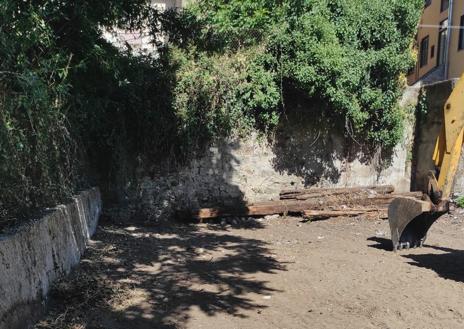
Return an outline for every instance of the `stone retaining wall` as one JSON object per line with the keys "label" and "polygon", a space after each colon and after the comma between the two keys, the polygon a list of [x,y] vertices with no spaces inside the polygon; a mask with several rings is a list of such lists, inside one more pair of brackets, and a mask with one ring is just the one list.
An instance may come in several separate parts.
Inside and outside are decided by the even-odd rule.
{"label": "stone retaining wall", "polygon": [[[279,199],[281,189],[301,188],[314,186],[331,187],[344,187],[392,184],[399,191],[410,191],[410,158],[413,134],[413,125],[409,123],[400,144],[391,152],[386,154],[380,150],[367,154],[346,131],[343,125],[329,125],[330,120],[322,117],[315,106],[309,105],[296,108],[283,119],[274,136],[268,140],[253,134],[245,138],[217,141],[200,156],[192,160],[183,167],[168,171],[162,169],[170,167],[169,162],[158,171],[154,170],[151,176],[146,176],[138,182],[138,199],[128,205],[137,209],[115,209],[121,213],[112,212],[107,214],[116,220],[124,221],[130,216],[146,220],[160,220],[172,218],[177,212],[194,208],[219,205],[238,206],[242,204]],[[412,90],[402,102],[406,105],[411,103],[413,107],[417,99],[417,90]]]}

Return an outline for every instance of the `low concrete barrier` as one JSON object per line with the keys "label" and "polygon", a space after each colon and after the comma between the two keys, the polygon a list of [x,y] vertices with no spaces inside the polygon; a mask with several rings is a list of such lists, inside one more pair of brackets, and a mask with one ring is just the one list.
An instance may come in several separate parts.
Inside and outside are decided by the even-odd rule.
{"label": "low concrete barrier", "polygon": [[0,329],[17,329],[28,328],[44,310],[44,301],[54,280],[69,273],[72,268],[78,264],[90,238],[95,232],[102,207],[99,189],[95,188],[83,192],[76,196],[71,203],[54,208],[40,219],[20,227],[15,234],[0,236]]}

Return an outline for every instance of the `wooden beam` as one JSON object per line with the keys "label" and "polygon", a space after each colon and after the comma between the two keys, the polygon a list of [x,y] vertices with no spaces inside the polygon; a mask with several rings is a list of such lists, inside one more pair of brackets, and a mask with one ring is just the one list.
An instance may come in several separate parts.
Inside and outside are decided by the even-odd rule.
{"label": "wooden beam", "polygon": [[359,193],[369,193],[374,192],[378,194],[387,194],[395,192],[394,186],[390,185],[384,186],[359,187],[343,188],[315,188],[295,190],[285,190],[281,191],[280,196],[281,199],[290,199],[294,198],[298,196],[306,196],[307,198],[316,197],[322,197],[332,195],[337,195]]}
{"label": "wooden beam", "polygon": [[379,208],[375,209],[371,208],[369,209],[357,209],[335,210],[307,210],[303,211],[303,216],[308,218],[313,217],[321,217],[325,218],[338,217],[347,217],[363,215],[363,214],[377,212],[385,212],[388,210],[385,208]]}
{"label": "wooden beam", "polygon": [[277,214],[296,213],[301,213],[307,210],[322,210],[330,208],[337,208],[344,204],[350,207],[366,207],[373,206],[377,208],[387,208],[391,201],[397,197],[402,196],[399,194],[392,194],[388,195],[381,195],[370,197],[363,197],[344,200],[337,199],[333,200],[324,200],[316,199],[299,201],[295,200],[283,200],[264,202],[247,205],[240,205],[236,207],[221,207],[197,209],[191,212],[191,218],[202,219],[208,219],[221,217],[244,216],[261,216]]}

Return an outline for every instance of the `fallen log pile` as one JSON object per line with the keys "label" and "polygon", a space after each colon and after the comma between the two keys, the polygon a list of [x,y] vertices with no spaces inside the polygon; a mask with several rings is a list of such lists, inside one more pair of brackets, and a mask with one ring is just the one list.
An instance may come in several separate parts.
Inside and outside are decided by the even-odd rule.
{"label": "fallen log pile", "polygon": [[364,215],[374,216],[378,218],[386,218],[388,205],[397,197],[409,197],[421,199],[424,195],[420,192],[394,193],[394,186],[375,186],[373,187],[337,188],[315,188],[299,190],[285,190],[280,193],[280,200],[263,202],[248,205],[244,205],[233,207],[221,207],[197,209],[192,213],[192,217],[200,220],[224,217],[262,216],[280,214],[280,215],[295,214],[308,218],[326,218],[344,216],[346,217]]}

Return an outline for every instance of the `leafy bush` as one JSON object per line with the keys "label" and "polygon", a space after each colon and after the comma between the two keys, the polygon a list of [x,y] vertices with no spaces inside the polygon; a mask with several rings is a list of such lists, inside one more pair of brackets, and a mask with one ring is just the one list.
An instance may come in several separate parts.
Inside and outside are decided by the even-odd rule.
{"label": "leafy bush", "polygon": [[257,127],[267,129],[277,124],[278,118],[277,113],[273,110],[277,108],[280,97],[279,89],[275,82],[275,78],[272,73],[256,63],[258,48],[240,52],[209,56],[192,48],[187,53],[175,48],[172,52],[174,64],[177,67],[173,106],[176,115],[180,120],[184,137],[192,145],[199,145],[202,141],[233,134],[244,134]]}
{"label": "leafy bush", "polygon": [[456,201],[456,205],[460,208],[464,208],[464,196],[459,197]]}
{"label": "leafy bush", "polygon": [[[393,146],[401,139],[404,114],[397,104],[403,86],[401,76],[415,63],[411,49],[416,28],[423,4],[421,0],[395,1],[339,0],[285,1],[265,0],[253,1],[233,0],[225,2],[218,0],[199,0],[182,16],[191,18],[192,13],[198,17],[197,24],[192,24],[201,30],[190,34],[191,42],[207,51],[240,51],[244,48],[258,45],[264,51],[258,64],[274,78],[274,84],[281,85],[286,88],[296,88],[305,92],[308,97],[316,99],[327,105],[321,114],[345,121],[347,131],[365,143],[389,147]],[[183,35],[181,39],[184,46],[187,35]]]}
{"label": "leafy bush", "polygon": [[36,8],[23,2],[5,1],[0,4],[0,59],[0,134],[0,209],[4,219],[13,216],[28,209],[52,204],[64,196],[68,196],[72,185],[74,171],[73,164],[74,142],[70,135],[66,117],[69,88],[67,77],[69,66],[69,57],[56,47],[51,27],[47,24],[40,8]]}
{"label": "leafy bush", "polygon": [[[99,122],[94,124],[100,128],[91,129],[92,115],[101,111],[107,115],[110,107],[117,112],[117,98],[108,97],[109,90],[103,95],[96,95],[108,85],[118,85],[119,92],[124,88],[120,81],[126,81],[127,76],[119,76],[115,68],[124,61],[130,61],[130,57],[119,53],[102,39],[102,26],[138,27],[143,22],[154,18],[156,14],[145,0],[133,1],[101,1],[97,3],[44,0],[35,1],[5,0],[0,3],[0,85],[0,225],[10,219],[27,216],[45,206],[52,206],[70,196],[84,181],[81,160],[85,159],[85,149],[94,149],[94,143],[119,127],[119,122],[115,121],[105,127],[108,121],[97,115]],[[107,69],[106,81],[95,79],[95,67]],[[99,100],[99,108],[86,107],[90,104],[95,106]]]}

